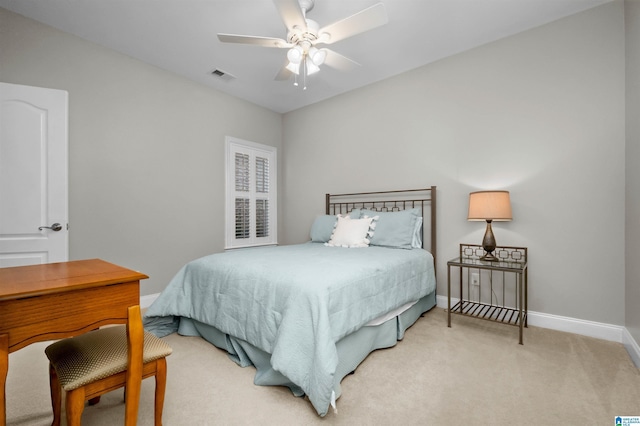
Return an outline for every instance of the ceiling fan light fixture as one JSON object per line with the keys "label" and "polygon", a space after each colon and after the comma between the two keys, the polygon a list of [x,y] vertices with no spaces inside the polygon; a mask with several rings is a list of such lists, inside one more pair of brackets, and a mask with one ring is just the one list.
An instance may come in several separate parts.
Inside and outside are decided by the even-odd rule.
{"label": "ceiling fan light fixture", "polygon": [[305,61],[306,69],[306,75],[311,75],[316,73],[320,71],[320,69],[308,55]]}
{"label": "ceiling fan light fixture", "polygon": [[327,55],[327,51],[323,49],[318,49],[315,47],[311,47],[308,52],[308,55],[314,65],[319,66],[323,64],[325,60]]}
{"label": "ceiling fan light fixture", "polygon": [[287,64],[286,69],[296,75],[299,75],[300,71],[300,63],[297,63],[289,62],[289,64]]}
{"label": "ceiling fan light fixture", "polygon": [[296,64],[300,64],[302,60],[304,55],[304,51],[301,46],[297,45],[293,47],[287,52],[287,58],[290,62],[291,63]]}

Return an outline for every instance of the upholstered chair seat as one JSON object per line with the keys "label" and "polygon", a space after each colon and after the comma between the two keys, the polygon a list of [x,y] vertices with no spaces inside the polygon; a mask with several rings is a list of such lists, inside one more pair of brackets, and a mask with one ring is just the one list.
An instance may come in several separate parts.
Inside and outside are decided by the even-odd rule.
{"label": "upholstered chair seat", "polygon": [[[66,404],[67,424],[72,425],[79,425],[85,401],[92,403],[98,403],[100,395],[125,386],[128,357],[128,341],[125,326],[111,326],[92,331],[78,336],[57,341],[46,348],[45,352],[50,362],[50,378],[52,405],[54,413],[53,426],[60,424],[62,390],[66,391]],[[166,382],[166,358],[173,350],[162,340],[145,330],[144,335],[142,379],[155,375],[156,380],[155,401],[155,425],[160,426],[161,422]]]}

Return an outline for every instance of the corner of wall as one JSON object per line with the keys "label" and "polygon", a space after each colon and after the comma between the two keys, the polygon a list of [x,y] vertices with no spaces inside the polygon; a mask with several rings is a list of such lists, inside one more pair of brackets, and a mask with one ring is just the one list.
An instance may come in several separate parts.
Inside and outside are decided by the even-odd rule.
{"label": "corner of wall", "polygon": [[622,342],[630,356],[636,367],[640,369],[640,347],[633,337],[625,327],[624,329],[622,338]]}

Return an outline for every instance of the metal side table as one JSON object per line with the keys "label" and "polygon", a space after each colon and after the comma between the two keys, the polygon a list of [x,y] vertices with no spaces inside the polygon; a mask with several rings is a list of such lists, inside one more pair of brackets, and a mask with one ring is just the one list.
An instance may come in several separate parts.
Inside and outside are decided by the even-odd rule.
{"label": "metal side table", "polygon": [[[526,247],[497,247],[494,254],[499,260],[495,261],[480,260],[485,253],[481,245],[460,244],[460,256],[447,262],[447,284],[448,298],[447,313],[448,327],[451,327],[451,313],[463,315],[511,325],[519,327],[519,343],[523,345],[523,329],[527,327],[528,299],[528,255]],[[454,272],[458,271],[459,299],[452,308],[451,284],[452,276],[452,267]]]}

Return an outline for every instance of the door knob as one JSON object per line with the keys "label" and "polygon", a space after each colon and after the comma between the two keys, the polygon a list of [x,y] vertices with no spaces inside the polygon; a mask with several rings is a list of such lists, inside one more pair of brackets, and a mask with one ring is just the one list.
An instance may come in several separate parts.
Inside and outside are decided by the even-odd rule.
{"label": "door knob", "polygon": [[58,230],[59,232],[62,228],[62,225],[59,223],[55,223],[50,226],[41,226],[38,228],[41,232],[44,229],[50,229],[57,232]]}

